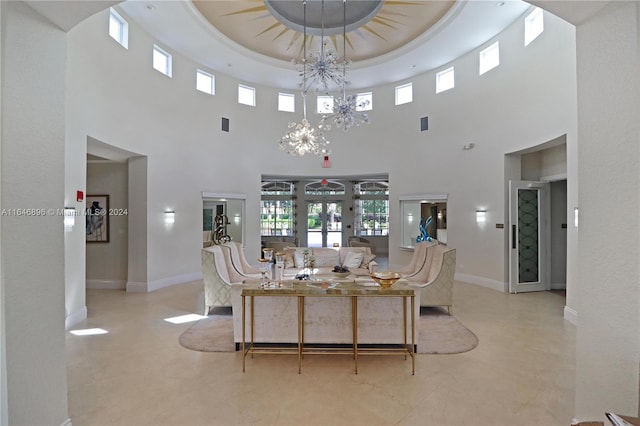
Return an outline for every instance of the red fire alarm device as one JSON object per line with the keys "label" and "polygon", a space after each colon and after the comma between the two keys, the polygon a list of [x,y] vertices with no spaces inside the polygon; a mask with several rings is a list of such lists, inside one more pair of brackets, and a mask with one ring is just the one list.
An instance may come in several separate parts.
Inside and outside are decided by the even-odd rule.
{"label": "red fire alarm device", "polygon": [[77,202],[79,202],[83,201],[84,197],[84,195],[83,191],[77,191]]}

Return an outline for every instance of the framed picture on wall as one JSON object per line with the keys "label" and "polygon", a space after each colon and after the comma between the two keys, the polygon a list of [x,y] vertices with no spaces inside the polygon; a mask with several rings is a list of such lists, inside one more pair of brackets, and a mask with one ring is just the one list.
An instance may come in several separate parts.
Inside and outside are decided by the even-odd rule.
{"label": "framed picture on wall", "polygon": [[86,195],[86,242],[107,243],[109,242],[109,195]]}

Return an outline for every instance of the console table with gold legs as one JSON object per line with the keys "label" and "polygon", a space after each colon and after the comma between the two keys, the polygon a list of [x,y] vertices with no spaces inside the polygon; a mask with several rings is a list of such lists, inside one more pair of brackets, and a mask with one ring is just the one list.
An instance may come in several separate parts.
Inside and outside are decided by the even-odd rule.
{"label": "console table with gold legs", "polygon": [[[358,374],[358,357],[362,355],[399,355],[410,356],[412,373],[415,374],[415,293],[413,288],[406,284],[399,282],[388,288],[361,286],[354,282],[333,282],[283,281],[274,283],[269,286],[263,286],[258,282],[245,284],[241,290],[242,310],[242,368],[244,373],[246,356],[258,353],[298,355],[298,372],[301,373],[302,361],[304,354],[351,354],[354,360],[355,374]],[[346,348],[338,346],[323,346],[319,348],[311,346],[305,346],[305,301],[306,297],[349,297],[351,301],[352,344]],[[379,347],[359,347],[358,340],[358,299],[362,297],[374,297],[397,298],[401,299],[403,310],[403,343],[391,347],[387,345]],[[297,301],[297,347],[289,347],[262,345],[256,346],[254,331],[254,297],[295,297]],[[246,334],[247,298],[249,303],[249,321],[250,339],[247,343]],[[410,327],[411,343],[408,342],[407,302],[410,306]]]}

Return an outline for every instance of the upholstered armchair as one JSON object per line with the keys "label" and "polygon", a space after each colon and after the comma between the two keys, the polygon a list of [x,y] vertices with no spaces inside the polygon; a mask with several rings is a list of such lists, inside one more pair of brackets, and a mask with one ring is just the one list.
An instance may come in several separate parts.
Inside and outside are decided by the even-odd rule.
{"label": "upholstered armchair", "polygon": [[443,245],[436,245],[428,248],[427,253],[431,252],[432,256],[429,268],[424,268],[417,274],[408,280],[411,285],[420,289],[420,306],[430,307],[433,306],[442,306],[447,307],[449,315],[452,315],[452,293],[456,263],[456,249],[447,247]]}
{"label": "upholstered armchair", "polygon": [[220,246],[213,245],[202,249],[201,254],[205,299],[205,306],[204,315],[208,315],[211,308],[215,306],[231,306],[231,286],[232,282],[230,278],[223,250]]}
{"label": "upholstered armchair", "polygon": [[229,241],[220,245],[227,250],[226,255],[228,255],[230,260],[229,269],[240,275],[242,279],[247,278],[259,278],[261,275],[260,271],[249,263],[245,257],[243,248],[241,244],[233,241]]}
{"label": "upholstered armchair", "polygon": [[413,276],[417,274],[420,270],[426,266],[425,263],[427,259],[427,252],[428,247],[434,246],[439,243],[436,241],[422,241],[424,242],[417,243],[414,247],[413,255],[409,263],[403,267],[394,269],[394,271],[401,273],[404,277],[408,279]]}
{"label": "upholstered armchair", "polygon": [[212,235],[211,231],[203,231],[203,248],[209,247],[209,246],[213,245],[212,236]]}

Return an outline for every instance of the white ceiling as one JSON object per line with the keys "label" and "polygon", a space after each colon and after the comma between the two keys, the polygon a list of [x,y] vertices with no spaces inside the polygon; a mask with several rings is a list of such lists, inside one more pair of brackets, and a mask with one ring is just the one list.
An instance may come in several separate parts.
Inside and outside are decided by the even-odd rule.
{"label": "white ceiling", "polygon": [[[209,24],[197,11],[190,0],[131,0],[124,2],[109,0],[78,1],[74,0],[26,0],[27,4],[63,30],[68,31],[88,17],[110,6],[115,5],[137,22],[165,46],[179,52],[212,70],[233,75],[242,80],[282,88],[296,89],[298,83],[295,70],[288,62],[258,55],[232,42]],[[528,10],[529,4],[518,0],[460,0],[441,21],[426,33],[406,46],[386,55],[352,65],[349,77],[354,89],[369,87],[392,82],[397,82],[428,70],[438,68],[489,40]],[[585,22],[607,4],[610,0],[530,0],[531,4],[537,5],[575,25]]]}
{"label": "white ceiling", "polygon": [[[443,19],[421,36],[404,46],[384,55],[351,64],[349,74],[350,88],[359,89],[400,81],[426,71],[440,67],[486,42],[511,24],[531,7],[528,3],[518,0],[461,0],[456,3]],[[296,89],[299,81],[295,67],[289,62],[261,55],[243,47],[226,37],[203,18],[191,1],[144,0],[129,0],[118,5],[118,9],[144,28],[166,48],[179,52],[212,70],[232,75],[242,81],[292,90]]]}

